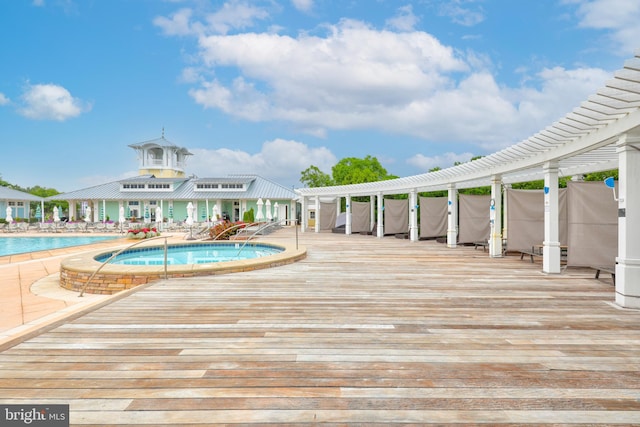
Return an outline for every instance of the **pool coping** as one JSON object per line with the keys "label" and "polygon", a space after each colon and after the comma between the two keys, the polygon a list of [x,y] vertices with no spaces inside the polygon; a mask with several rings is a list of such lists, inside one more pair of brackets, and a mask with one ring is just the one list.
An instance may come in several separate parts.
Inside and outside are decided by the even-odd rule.
{"label": "pool coping", "polygon": [[[105,264],[87,286],[87,282],[103,263],[94,259],[98,254],[111,253],[127,248],[132,245],[121,245],[108,250],[103,249],[86,252],[63,259],[60,265],[60,286],[68,290],[102,294],[112,294],[165,278],[165,266],[146,266]],[[282,252],[257,258],[202,264],[170,265],[166,266],[166,278],[187,277],[224,274],[270,268],[292,263],[305,258],[307,251],[305,247],[281,242],[276,243],[263,240],[248,243],[249,245],[270,246],[283,249]],[[236,241],[220,241],[204,240],[185,243],[177,243],[173,242],[169,245],[200,244],[204,245],[217,244],[238,246],[244,243]],[[136,248],[163,247],[154,240],[147,245],[141,244]]]}

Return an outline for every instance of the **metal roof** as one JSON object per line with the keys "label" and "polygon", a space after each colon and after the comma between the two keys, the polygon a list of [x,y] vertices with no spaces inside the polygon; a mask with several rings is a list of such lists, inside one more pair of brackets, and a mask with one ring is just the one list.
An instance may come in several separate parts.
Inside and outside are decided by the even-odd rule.
{"label": "metal roof", "polygon": [[544,179],[544,164],[557,164],[560,176],[569,176],[618,168],[618,156],[616,150],[616,141],[624,134],[640,135],[640,50],[636,50],[634,58],[625,62],[623,67],[603,87],[563,118],[525,140],[495,153],[467,163],[434,172],[385,181],[339,186],[295,189],[296,193],[306,197],[321,196],[352,196],[378,194],[400,194],[412,191],[427,191],[444,190],[451,184],[455,184],[456,188],[470,188],[490,185],[493,177],[499,176],[505,184]]}
{"label": "metal roof", "polygon": [[173,148],[177,150],[175,151],[187,155],[193,155],[186,148],[180,147],[173,143],[169,141],[162,135],[162,137],[151,140],[140,142],[141,143],[130,144],[129,147],[136,149],[140,149],[157,146],[168,148]]}
{"label": "metal roof", "polygon": [[[221,178],[203,178],[191,177],[178,179],[170,178],[153,178],[146,174],[138,180],[127,179],[108,183],[88,188],[60,194],[49,197],[45,200],[77,200],[81,201],[92,200],[195,200],[217,199],[251,200],[260,198],[282,200],[294,200],[298,197],[293,190],[257,175],[232,175]],[[174,191],[160,190],[141,190],[121,191],[121,183],[135,182],[160,183],[173,182],[178,184]],[[196,182],[232,182],[249,184],[246,191],[231,189],[194,190]]]}
{"label": "metal roof", "polygon": [[4,186],[0,186],[0,200],[8,200],[31,201],[35,201],[39,202],[45,200],[44,198],[28,193],[17,190]]}

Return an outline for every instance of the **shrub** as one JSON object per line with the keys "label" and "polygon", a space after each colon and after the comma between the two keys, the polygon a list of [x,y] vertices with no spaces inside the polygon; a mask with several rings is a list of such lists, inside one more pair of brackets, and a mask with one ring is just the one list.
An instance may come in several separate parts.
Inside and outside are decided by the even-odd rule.
{"label": "shrub", "polygon": [[153,228],[128,229],[126,237],[130,239],[142,239],[154,237],[159,236],[160,234],[155,227]]}
{"label": "shrub", "polygon": [[252,223],[255,221],[255,217],[253,208],[249,209],[251,210],[246,211],[243,215],[243,222],[248,223]]}

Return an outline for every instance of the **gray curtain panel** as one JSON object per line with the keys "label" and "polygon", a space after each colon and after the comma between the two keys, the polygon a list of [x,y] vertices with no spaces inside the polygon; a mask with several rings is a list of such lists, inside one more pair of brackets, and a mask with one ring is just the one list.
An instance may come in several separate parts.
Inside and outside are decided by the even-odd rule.
{"label": "gray curtain panel", "polygon": [[320,230],[331,230],[335,227],[337,215],[337,208],[336,203],[330,203],[320,202]]}
{"label": "gray curtain panel", "polygon": [[490,195],[471,195],[459,194],[459,227],[458,242],[463,243],[471,243],[481,241],[488,241],[490,233]]}
{"label": "gray curtain panel", "polygon": [[[514,251],[531,250],[533,245],[541,245],[544,240],[544,190],[522,190],[506,189],[507,217],[506,222],[508,239],[507,248]],[[559,237],[561,245],[567,245],[567,189],[559,189]]]}
{"label": "gray curtain panel", "polygon": [[409,224],[408,209],[409,204],[408,200],[384,199],[384,234],[387,235],[403,233],[407,233]]}
{"label": "gray curtain panel", "polygon": [[568,248],[567,265],[574,266],[613,266],[617,257],[618,243],[618,203],[614,200],[612,190],[600,182],[568,182],[568,202],[569,206],[568,225]]}
{"label": "gray curtain panel", "polygon": [[420,215],[420,238],[434,238],[444,236],[447,234],[448,221],[448,197],[419,197]]}
{"label": "gray curtain panel", "polygon": [[368,232],[371,231],[371,223],[370,202],[363,202],[351,201],[351,205],[352,223],[351,229],[352,233]]}

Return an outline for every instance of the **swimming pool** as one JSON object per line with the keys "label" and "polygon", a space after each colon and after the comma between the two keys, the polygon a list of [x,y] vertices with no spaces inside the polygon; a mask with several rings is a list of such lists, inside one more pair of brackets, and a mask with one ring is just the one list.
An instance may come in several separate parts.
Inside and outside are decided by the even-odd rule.
{"label": "swimming pool", "polygon": [[[167,265],[209,264],[210,263],[225,262],[257,258],[283,252],[282,248],[267,245],[255,244],[246,245],[238,244],[233,245],[212,243],[208,244],[176,244],[168,245],[167,252]],[[141,266],[150,265],[164,265],[164,247],[155,246],[150,248],[137,248],[124,251],[111,260],[108,264],[125,265],[136,265]],[[98,255],[96,261],[103,262],[110,258],[114,252]]]}
{"label": "swimming pool", "polygon": [[4,237],[0,238],[0,256],[14,255],[18,254],[76,246],[85,245],[101,241],[115,239],[119,238],[119,236],[53,236],[49,237]]}
{"label": "swimming pool", "polygon": [[[91,251],[83,252],[62,260],[60,266],[60,286],[73,291],[97,294],[112,294],[127,290],[165,278],[181,278],[242,272],[290,264],[306,257],[306,249],[292,243],[249,242],[240,252],[246,256],[240,260],[237,255],[243,243],[227,242],[170,243],[168,247],[193,247],[184,252],[191,253],[186,259],[189,263],[164,265],[164,245],[153,245],[129,249],[125,246],[117,249]],[[124,249],[123,253],[129,251],[145,260],[138,264],[124,264],[103,263],[120,249]],[[233,260],[213,259],[213,253],[206,251],[218,251],[218,257],[225,252],[225,246],[228,254],[233,255]],[[255,258],[248,258],[249,253],[256,254]],[[197,245],[205,251],[197,251]]]}

